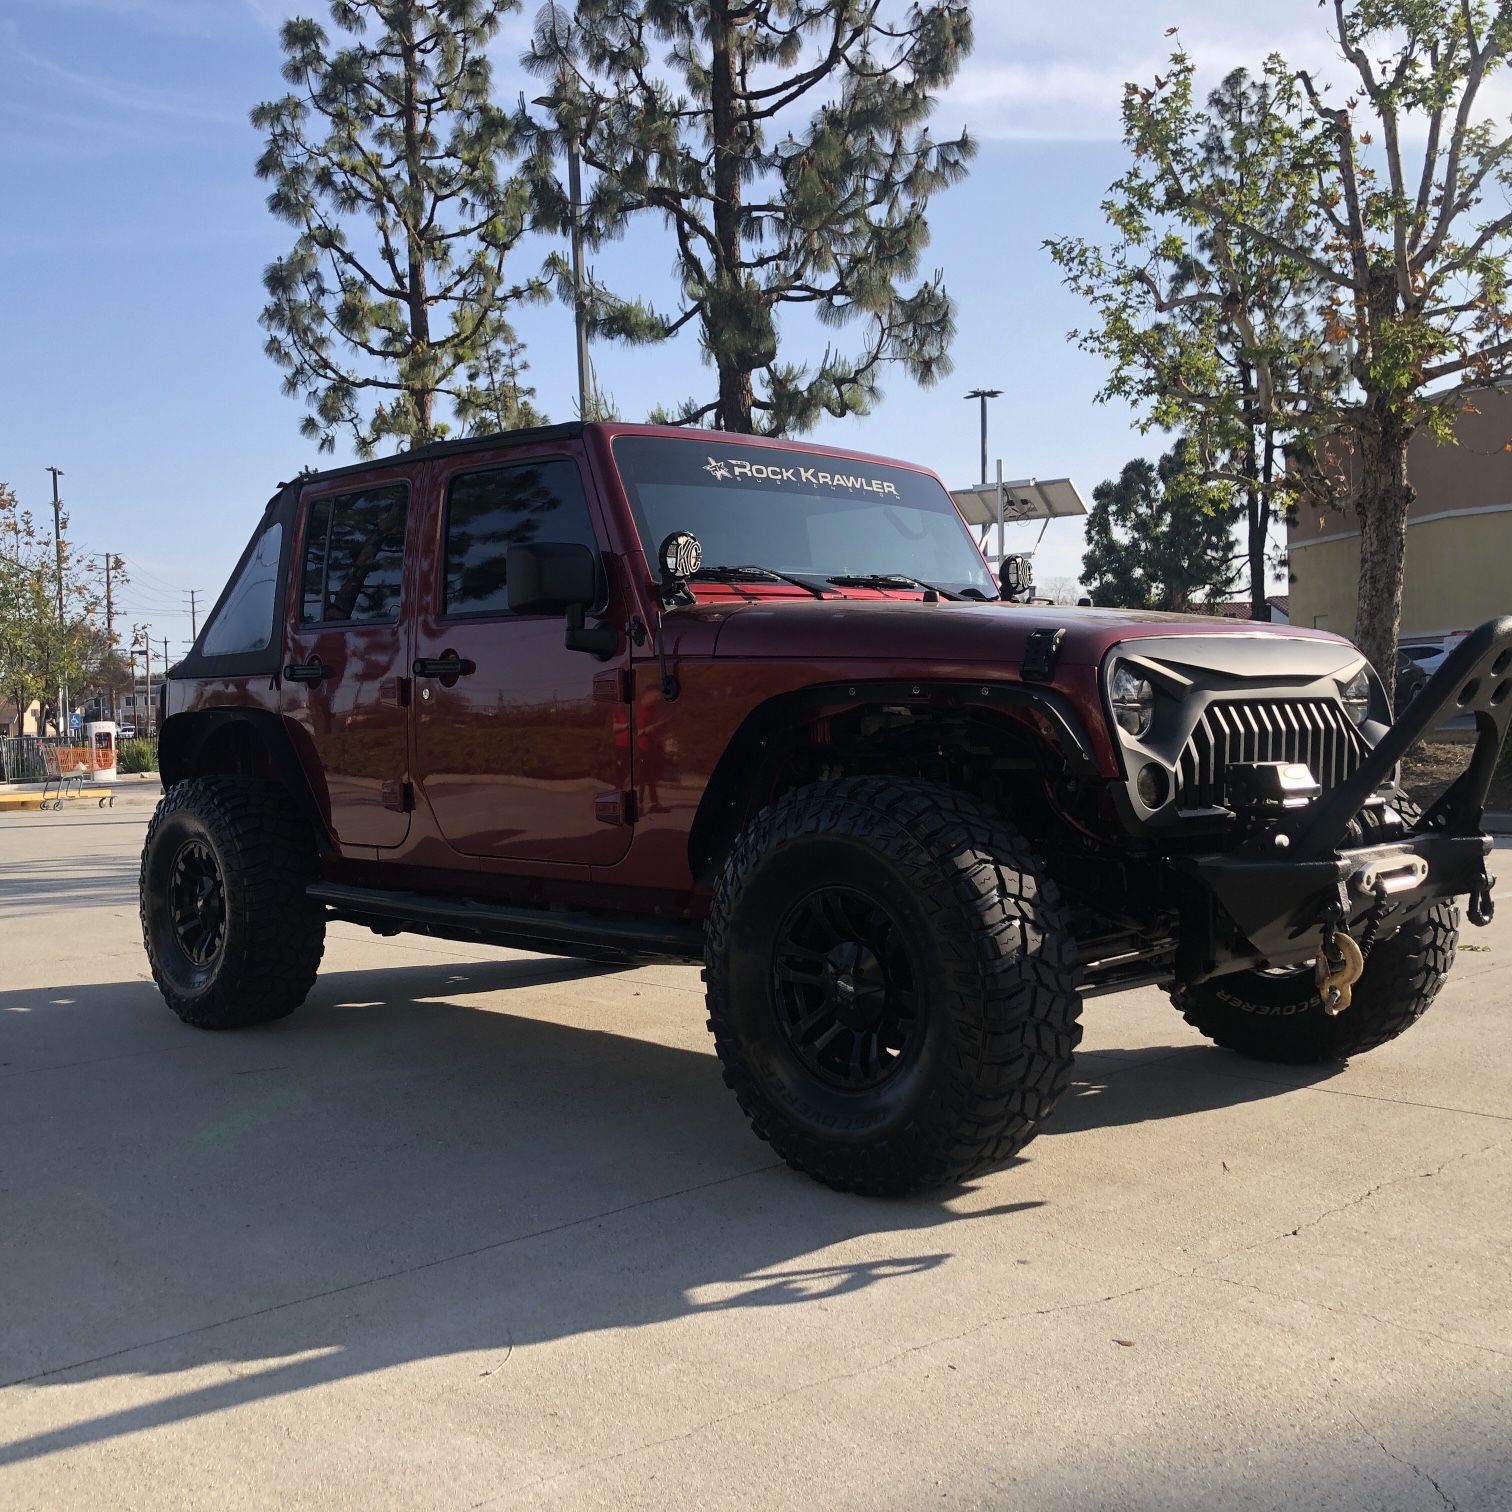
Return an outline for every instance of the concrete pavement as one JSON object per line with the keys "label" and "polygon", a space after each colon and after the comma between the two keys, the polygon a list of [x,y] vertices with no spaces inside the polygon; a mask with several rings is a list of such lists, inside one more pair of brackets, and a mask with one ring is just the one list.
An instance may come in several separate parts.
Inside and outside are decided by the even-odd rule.
{"label": "concrete pavement", "polygon": [[835,1195],[773,1162],[720,1084],[693,968],[617,970],[335,927],[311,1002],[280,1025],[228,1036],[184,1029],[147,981],[135,916],[136,857],[151,801],[138,790],[109,810],[0,816],[0,1507],[704,1508],[1131,1507],[1512,1508],[1512,853],[1502,846],[1502,918],[1467,933],[1455,976],[1422,1025],[1343,1071],[1257,1066],[1205,1045],[1154,991],[1093,1001],[1074,1093],[1013,1168],[932,1199],[884,1204]]}

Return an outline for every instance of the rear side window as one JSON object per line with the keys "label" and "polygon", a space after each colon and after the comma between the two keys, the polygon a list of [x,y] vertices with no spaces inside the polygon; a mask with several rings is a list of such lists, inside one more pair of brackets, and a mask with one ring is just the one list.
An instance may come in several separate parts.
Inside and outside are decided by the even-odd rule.
{"label": "rear side window", "polygon": [[598,550],[577,464],[569,459],[553,459],[457,476],[448,490],[445,533],[443,614],[454,616],[507,613],[506,557],[509,546],[536,543],[580,544]]}
{"label": "rear side window", "polygon": [[303,562],[301,619],[304,624],[396,621],[399,610],[408,486],[395,484],[317,499],[311,507]]}
{"label": "rear side window", "polygon": [[281,524],[274,522],[259,538],[223,603],[206,629],[200,650],[204,656],[219,656],[253,653],[267,648],[272,638],[282,532]]}

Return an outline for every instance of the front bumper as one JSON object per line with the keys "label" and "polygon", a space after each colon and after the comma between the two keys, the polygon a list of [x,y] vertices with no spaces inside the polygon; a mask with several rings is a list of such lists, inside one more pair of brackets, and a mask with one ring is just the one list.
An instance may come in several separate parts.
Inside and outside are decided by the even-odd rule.
{"label": "front bumper", "polygon": [[[1493,843],[1481,830],[1484,803],[1512,718],[1512,616],[1486,623],[1465,638],[1344,783],[1305,806],[1259,828],[1233,851],[1184,857],[1177,865],[1197,887],[1184,924],[1176,976],[1190,982],[1259,965],[1283,966],[1315,956],[1324,926],[1361,927],[1373,911],[1391,931],[1444,899],[1469,895],[1472,923],[1490,919],[1490,882],[1484,865]],[[1473,716],[1478,737],[1463,772],[1438,801],[1418,819],[1391,827],[1382,844],[1345,845],[1347,837],[1359,838],[1361,813],[1388,786],[1402,757],[1452,712]]]}

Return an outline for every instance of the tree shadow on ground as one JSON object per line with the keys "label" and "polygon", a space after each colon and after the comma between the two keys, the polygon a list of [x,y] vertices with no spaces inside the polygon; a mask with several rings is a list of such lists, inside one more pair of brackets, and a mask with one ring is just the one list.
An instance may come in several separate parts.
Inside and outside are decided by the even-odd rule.
{"label": "tree shadow on ground", "polygon": [[[6,1327],[0,1331],[0,1385],[216,1371],[182,1393],[0,1445],[2,1465],[403,1364],[647,1325],[704,1312],[776,1306],[880,1286],[947,1263],[949,1227],[1042,1206],[1035,1198],[955,1211],[959,1191],[885,1204],[840,1196],[786,1170],[751,1134],[722,1084],[711,1052],[603,1030],[654,985],[635,974],[545,958],[329,973],[293,1019],[243,1034],[199,1034],[177,1025],[144,981],[0,994],[0,1188],[6,1189]],[[1286,1087],[1202,1072],[1220,1053],[1167,1047],[1190,1075],[1162,1079],[1156,1100],[1106,1052],[1091,1057],[1048,1133],[1180,1116],[1281,1093]],[[862,1235],[886,1236],[885,1257],[826,1263],[824,1252]]]}

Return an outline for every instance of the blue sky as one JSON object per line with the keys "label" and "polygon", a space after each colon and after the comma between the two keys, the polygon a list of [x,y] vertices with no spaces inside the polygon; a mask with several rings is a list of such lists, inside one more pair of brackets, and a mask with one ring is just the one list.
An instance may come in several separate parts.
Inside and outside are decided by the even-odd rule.
{"label": "blue sky", "polygon": [[[293,232],[270,217],[251,167],[260,146],[246,112],[280,90],[277,25],[296,9],[325,18],[325,5],[274,0],[0,0],[0,426],[0,475],[39,513],[51,498],[46,466],[59,465],[74,539],[83,549],[125,555],[133,576],[122,608],[180,654],[189,635],[187,589],[213,599],[273,486],[319,458],[298,433],[299,405],[280,394],[280,372],[263,356],[261,269],[288,246]],[[1159,68],[1174,24],[1211,82],[1237,63],[1257,64],[1271,46],[1324,65],[1333,54],[1314,0],[1086,0],[1057,8],[978,0],[978,50],[940,109],[937,131],[969,123],[983,147],[968,180],[936,201],[928,267],[941,266],[960,309],[954,375],[928,391],[895,374],[873,416],[826,426],[822,440],[928,462],[953,485],[976,479],[977,408],[960,397],[977,384],[1005,390],[992,412],[992,448],[1012,476],[1072,476],[1087,494],[1130,456],[1159,446],[1138,436],[1126,410],[1093,404],[1102,366],[1066,341],[1085,311],[1062,288],[1041,243],[1046,236],[1099,232],[1101,193],[1123,165],[1117,117],[1121,83]],[[708,387],[695,345],[685,341],[647,352],[595,348],[600,378],[627,418]],[[571,418],[575,385],[569,310],[553,305],[520,316],[539,402],[553,419]],[[599,269],[616,287],[664,294],[670,257],[650,228],[600,256]],[[1054,524],[1041,554],[1040,581],[1077,575],[1080,529]],[[516,63],[532,0],[496,48],[500,93],[529,85]],[[1014,545],[1032,544],[1033,527],[1017,527]]]}

